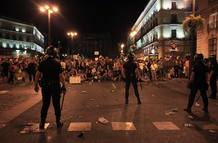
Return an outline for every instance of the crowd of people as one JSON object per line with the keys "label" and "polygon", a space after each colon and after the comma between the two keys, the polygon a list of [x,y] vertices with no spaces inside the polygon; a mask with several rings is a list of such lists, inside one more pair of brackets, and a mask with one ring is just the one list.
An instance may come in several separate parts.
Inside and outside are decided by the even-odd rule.
{"label": "crowd of people", "polygon": [[[66,80],[73,76],[80,76],[81,81],[109,81],[107,80],[114,81],[118,81],[122,80],[122,73],[123,65],[126,60],[125,58],[118,58],[112,59],[105,57],[100,56],[99,58],[95,59],[86,59],[78,57],[76,58],[69,57],[60,60],[60,62],[65,74]],[[165,57],[165,58],[149,60],[136,60],[140,73],[139,77],[141,81],[149,81],[147,80],[153,81],[170,79],[175,78],[189,78],[189,58]],[[0,57],[0,74],[3,81],[13,84],[18,81],[29,82],[33,82],[38,65],[41,59],[40,57]],[[210,64],[209,60],[205,60],[205,64]]]}

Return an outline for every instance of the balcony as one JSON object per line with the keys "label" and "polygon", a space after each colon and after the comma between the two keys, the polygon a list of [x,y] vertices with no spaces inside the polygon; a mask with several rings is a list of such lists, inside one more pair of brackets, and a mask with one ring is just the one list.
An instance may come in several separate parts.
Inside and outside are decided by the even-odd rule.
{"label": "balcony", "polygon": [[207,29],[208,33],[212,31],[218,31],[218,21],[215,22],[207,25]]}

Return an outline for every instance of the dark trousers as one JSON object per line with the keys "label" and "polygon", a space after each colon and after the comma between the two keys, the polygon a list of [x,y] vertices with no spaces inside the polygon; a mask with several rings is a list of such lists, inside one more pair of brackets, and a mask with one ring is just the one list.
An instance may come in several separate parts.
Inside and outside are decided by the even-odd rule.
{"label": "dark trousers", "polygon": [[214,78],[210,80],[211,96],[212,97],[216,98],[217,89],[217,85],[216,78]]}
{"label": "dark trousers", "polygon": [[60,92],[49,90],[49,88],[42,88],[42,101],[41,116],[41,122],[44,123],[45,123],[47,115],[48,110],[50,105],[51,97],[52,99],[52,101],[55,112],[56,117],[56,121],[57,123],[60,122],[61,113],[60,104]]}
{"label": "dark trousers", "polygon": [[128,103],[129,93],[130,84],[132,83],[134,89],[135,95],[139,103],[140,101],[141,103],[138,90],[137,81],[137,79],[126,79],[125,84],[125,95],[126,103]]}
{"label": "dark trousers", "polygon": [[9,74],[8,83],[14,84],[15,74],[14,72],[10,72]]}
{"label": "dark trousers", "polygon": [[208,110],[208,103],[207,90],[203,88],[201,88],[198,86],[194,86],[193,88],[192,86],[191,92],[189,96],[188,107],[186,108],[191,110],[192,107],[194,103],[197,92],[199,89],[202,98],[203,100],[204,106],[204,110]]}

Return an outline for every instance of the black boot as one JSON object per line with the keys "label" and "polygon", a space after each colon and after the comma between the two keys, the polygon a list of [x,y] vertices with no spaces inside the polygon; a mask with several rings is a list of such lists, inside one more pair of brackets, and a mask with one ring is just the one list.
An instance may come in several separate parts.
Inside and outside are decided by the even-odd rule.
{"label": "black boot", "polygon": [[44,130],[45,122],[41,121],[39,125],[39,129],[42,130]]}
{"label": "black boot", "polygon": [[62,128],[63,127],[63,123],[59,121],[55,124],[57,124],[57,128]]}

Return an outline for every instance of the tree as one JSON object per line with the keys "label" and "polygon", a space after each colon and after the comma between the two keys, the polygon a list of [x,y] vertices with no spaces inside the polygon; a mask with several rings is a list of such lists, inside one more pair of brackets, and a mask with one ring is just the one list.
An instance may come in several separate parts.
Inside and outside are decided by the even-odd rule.
{"label": "tree", "polygon": [[183,21],[183,28],[187,33],[188,31],[190,39],[192,42],[192,46],[190,50],[190,64],[189,69],[191,70],[189,70],[191,73],[192,66],[194,63],[194,57],[196,53],[197,46],[196,42],[197,44],[197,31],[202,28],[204,24],[204,19],[199,15],[200,16],[190,15]]}

